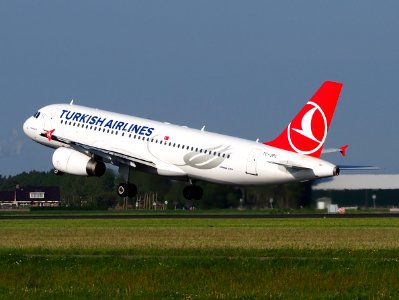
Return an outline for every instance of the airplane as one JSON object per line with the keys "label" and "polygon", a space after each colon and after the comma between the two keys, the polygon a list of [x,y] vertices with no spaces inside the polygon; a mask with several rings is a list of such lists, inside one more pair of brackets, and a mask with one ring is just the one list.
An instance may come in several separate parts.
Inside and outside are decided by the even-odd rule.
{"label": "airplane", "polygon": [[[183,190],[183,196],[187,199],[200,200],[203,195],[203,189],[196,184],[201,181],[240,186],[249,186],[275,184],[299,181],[305,181],[339,175],[340,167],[320,158],[334,112],[343,84],[326,80],[281,133],[273,140],[264,142],[254,141],[244,139],[190,128],[93,108],[76,105],[72,101],[68,104],[54,104],[43,107],[25,121],[23,129],[27,136],[38,143],[55,149],[52,158],[55,175],[66,173],[85,176],[103,176],[107,163],[117,166],[125,181],[119,184],[117,192],[120,197],[134,197],[137,193],[137,186],[130,182],[130,174],[132,170],[147,172],[179,180],[183,180],[189,183]],[[348,145],[335,149],[344,155]]]}

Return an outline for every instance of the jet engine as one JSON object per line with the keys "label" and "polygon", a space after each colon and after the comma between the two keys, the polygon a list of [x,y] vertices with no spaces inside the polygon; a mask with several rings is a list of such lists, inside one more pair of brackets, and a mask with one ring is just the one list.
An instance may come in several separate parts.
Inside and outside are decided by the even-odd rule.
{"label": "jet engine", "polygon": [[56,149],[53,155],[52,160],[54,168],[59,171],[75,175],[92,176],[102,176],[105,172],[106,168],[104,163],[75,150],[69,148],[61,147]]}

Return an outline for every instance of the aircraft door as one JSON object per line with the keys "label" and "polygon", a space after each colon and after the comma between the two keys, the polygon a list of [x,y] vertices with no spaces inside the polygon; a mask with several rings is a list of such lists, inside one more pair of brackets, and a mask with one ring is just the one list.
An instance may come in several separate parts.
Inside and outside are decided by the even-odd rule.
{"label": "aircraft door", "polygon": [[44,130],[48,131],[52,130],[54,125],[53,123],[53,119],[56,114],[57,111],[54,109],[50,109],[52,110],[46,111],[42,114],[44,119]]}
{"label": "aircraft door", "polygon": [[261,151],[260,149],[252,149],[248,157],[247,161],[246,170],[246,174],[248,174],[256,176],[258,175],[257,170],[257,161]]}

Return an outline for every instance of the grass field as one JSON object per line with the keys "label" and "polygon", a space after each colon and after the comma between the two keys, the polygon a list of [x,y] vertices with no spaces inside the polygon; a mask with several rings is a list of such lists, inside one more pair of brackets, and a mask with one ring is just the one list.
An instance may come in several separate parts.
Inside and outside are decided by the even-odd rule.
{"label": "grass field", "polygon": [[399,298],[399,218],[349,219],[321,219],[192,219],[84,220],[0,220],[0,299],[12,299],[24,297],[47,299],[61,298],[77,299],[97,298],[180,299],[251,299],[256,298],[333,299],[394,299]]}

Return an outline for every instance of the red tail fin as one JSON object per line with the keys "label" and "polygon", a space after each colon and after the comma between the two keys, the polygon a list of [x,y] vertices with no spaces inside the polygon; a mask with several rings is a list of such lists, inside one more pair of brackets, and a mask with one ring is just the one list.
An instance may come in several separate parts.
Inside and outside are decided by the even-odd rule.
{"label": "red tail fin", "polygon": [[290,151],[315,157],[319,157],[321,153],[335,109],[342,87],[342,83],[327,81],[326,80],[313,96],[295,117],[284,131],[274,140],[269,142],[265,142],[264,144]]}

